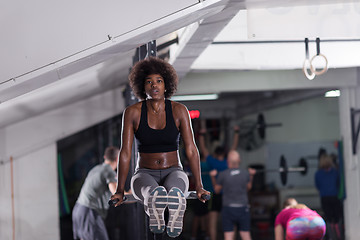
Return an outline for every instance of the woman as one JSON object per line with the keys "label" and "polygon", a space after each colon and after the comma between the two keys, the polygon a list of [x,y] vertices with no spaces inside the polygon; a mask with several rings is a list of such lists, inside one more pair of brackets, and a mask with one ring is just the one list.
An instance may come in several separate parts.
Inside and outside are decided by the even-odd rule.
{"label": "woman", "polygon": [[176,91],[178,79],[174,68],[166,62],[158,58],[151,57],[138,63],[133,67],[129,76],[130,84],[134,93],[141,101],[125,109],[123,115],[121,142],[121,146],[118,163],[118,176],[116,193],[110,198],[120,200],[115,206],[120,206],[124,196],[124,187],[129,169],[133,139],[134,135],[138,144],[138,153],[137,166],[131,181],[131,189],[134,197],[143,203],[146,212],[150,218],[150,230],[155,233],[162,233],[165,229],[164,212],[165,208],[169,207],[169,219],[167,227],[167,232],[170,237],[175,237],[181,234],[183,217],[186,206],[185,195],[189,186],[188,178],[182,168],[178,150],[180,133],[184,144],[186,155],[189,160],[195,183],[197,197],[203,202],[202,196],[210,193],[203,189],[200,174],[199,154],[194,141],[190,118],[187,108],[182,104],[168,100]]}
{"label": "woman", "polygon": [[[283,210],[278,214],[275,220],[275,240],[315,240],[320,240],[324,237],[326,230],[325,222],[317,212],[310,209],[304,204],[298,204],[294,198],[290,198],[285,201]],[[286,238],[284,238],[284,230],[286,230]]]}
{"label": "woman", "polygon": [[335,233],[338,239],[341,239],[341,234],[339,224],[342,214],[342,204],[338,197],[339,188],[340,184],[340,178],[339,171],[335,168],[334,163],[332,157],[326,154],[320,155],[319,164],[319,169],[315,174],[315,185],[319,192],[321,199],[321,203],[322,209],[324,213],[324,217],[326,221],[331,227],[327,229]]}

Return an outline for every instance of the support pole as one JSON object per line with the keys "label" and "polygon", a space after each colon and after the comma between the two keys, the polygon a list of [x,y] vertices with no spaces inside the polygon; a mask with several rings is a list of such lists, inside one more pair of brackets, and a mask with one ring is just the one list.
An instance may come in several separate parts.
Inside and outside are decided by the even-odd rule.
{"label": "support pole", "polygon": [[360,109],[355,109],[351,108],[351,121],[352,139],[352,147],[353,155],[356,155],[357,153],[357,146],[360,130],[360,120],[359,120],[357,125],[355,125],[355,116],[360,113]]}
{"label": "support pole", "polygon": [[11,187],[11,198],[12,216],[12,240],[15,240],[15,210],[14,193],[14,179],[13,174],[14,176],[13,167],[13,157],[10,157],[10,163]]}

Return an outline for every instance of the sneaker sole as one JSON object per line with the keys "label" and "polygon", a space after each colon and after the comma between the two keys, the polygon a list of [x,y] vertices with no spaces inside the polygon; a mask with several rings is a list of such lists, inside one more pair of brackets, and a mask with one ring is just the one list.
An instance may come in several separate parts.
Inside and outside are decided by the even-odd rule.
{"label": "sneaker sole", "polygon": [[168,236],[174,238],[180,235],[182,231],[183,223],[183,219],[186,208],[186,199],[184,195],[181,190],[175,187],[174,187],[169,191],[168,196],[168,197],[169,220],[167,226],[167,232]]}
{"label": "sneaker sole", "polygon": [[151,194],[148,200],[148,207],[150,216],[149,217],[149,226],[150,230],[154,233],[160,233],[164,232],[165,228],[164,212],[166,207],[167,207],[168,201],[167,193],[165,188],[161,186],[155,188]]}

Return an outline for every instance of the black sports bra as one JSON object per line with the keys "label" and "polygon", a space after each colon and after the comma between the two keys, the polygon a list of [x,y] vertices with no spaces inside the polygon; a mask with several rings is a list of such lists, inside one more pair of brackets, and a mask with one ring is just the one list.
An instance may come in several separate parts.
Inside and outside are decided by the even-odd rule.
{"label": "black sports bra", "polygon": [[140,123],[138,129],[135,134],[136,139],[138,147],[138,151],[141,153],[152,153],[169,152],[178,150],[180,133],[175,123],[172,112],[172,108],[170,100],[165,99],[166,123],[165,128],[161,129],[154,129],[149,127],[148,122],[147,111],[147,107],[146,100],[142,102]]}

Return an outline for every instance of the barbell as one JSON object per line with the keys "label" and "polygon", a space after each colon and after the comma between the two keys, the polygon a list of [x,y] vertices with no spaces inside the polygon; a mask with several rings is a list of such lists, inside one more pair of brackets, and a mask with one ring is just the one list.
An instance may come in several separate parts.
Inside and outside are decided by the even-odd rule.
{"label": "barbell", "polygon": [[[259,136],[261,139],[265,139],[266,135],[266,129],[269,127],[281,127],[282,125],[282,123],[266,123],[264,115],[260,113],[261,114],[258,114],[256,122],[246,122],[246,121],[239,124],[240,131],[246,130],[246,134],[253,131],[253,130],[257,130],[257,132]],[[212,128],[207,128],[206,130],[209,132],[213,131],[217,131],[221,129],[220,127],[216,127]],[[225,127],[224,129],[229,129],[229,127]]]}
{"label": "barbell", "polygon": [[308,170],[308,166],[307,161],[303,158],[300,159],[298,165],[299,166],[289,167],[288,166],[287,161],[285,157],[282,155],[280,158],[279,164],[279,168],[273,169],[256,169],[256,173],[276,172],[279,172],[282,185],[286,185],[288,177],[288,173],[292,173],[297,172],[301,173],[302,175],[306,175]]}
{"label": "barbell", "polygon": [[[274,172],[279,172],[282,185],[286,185],[288,177],[288,173],[292,173],[297,172],[301,174],[302,175],[306,175],[308,171],[309,167],[305,158],[302,157],[299,161],[297,166],[289,167],[288,167],[286,158],[282,155],[280,158],[279,164],[279,168],[273,169],[256,169],[255,168],[256,172],[255,174],[259,173]],[[189,176],[193,176],[191,172],[186,171],[185,173]],[[210,173],[202,173],[202,175],[207,175]]]}

